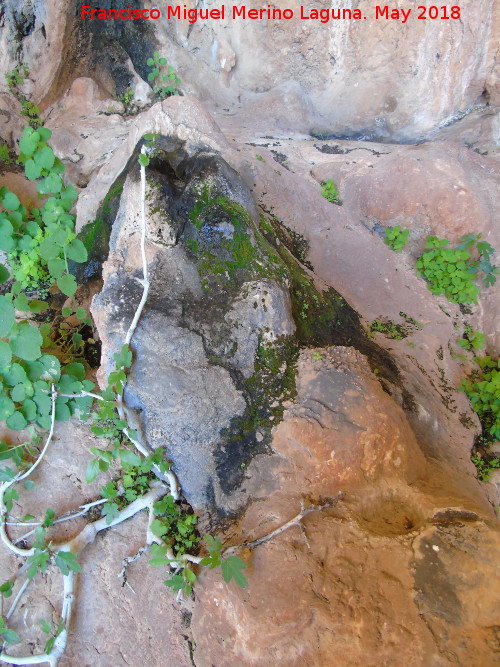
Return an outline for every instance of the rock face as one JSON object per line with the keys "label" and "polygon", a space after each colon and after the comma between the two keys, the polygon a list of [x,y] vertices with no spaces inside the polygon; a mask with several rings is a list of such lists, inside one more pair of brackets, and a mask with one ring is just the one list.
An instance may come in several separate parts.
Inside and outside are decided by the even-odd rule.
{"label": "rock face", "polygon": [[[336,508],[309,514],[304,521],[252,550],[242,546],[237,553],[247,564],[248,590],[225,584],[218,571],[204,571],[193,599],[177,607],[144,557],[128,567],[128,587],[119,576],[124,556],[133,556],[144,543],[146,518],[142,515],[102,536],[84,553],[73,628],[62,665],[112,667],[143,664],[209,665],[411,665],[415,667],[494,664],[498,647],[496,485],[481,485],[469,457],[480,424],[459,384],[473,368],[472,355],[456,347],[467,325],[486,334],[488,354],[498,354],[498,290],[482,291],[478,304],[464,309],[432,295],[414,268],[429,233],[455,241],[473,232],[499,249],[498,218],[498,74],[495,68],[499,6],[491,0],[463,0],[461,20],[418,20],[416,7],[409,22],[373,18],[373,3],[356,3],[366,20],[214,21],[81,21],[79,3],[4,0],[0,5],[0,57],[7,72],[24,60],[30,67],[24,93],[40,106],[56,153],[65,160],[67,177],[81,189],[77,206],[78,228],[94,252],[81,277],[84,281],[102,272],[103,287],[91,306],[103,346],[100,380],[103,386],[142,294],[138,147],[145,133],[157,133],[156,152],[147,171],[147,229],[145,249],[151,282],[146,308],[132,340],[134,359],[125,393],[127,416],[149,446],[165,448],[189,502],[199,511],[204,530],[222,536],[225,546],[238,545],[270,533],[296,515],[302,507],[344,494]],[[102,445],[72,425],[60,425],[46,466],[38,468],[35,489],[15,506],[17,516],[51,505],[60,513],[97,496],[102,480],[82,486],[88,450]],[[39,577],[11,623],[39,651],[41,618],[58,623],[59,580]],[[183,90],[200,96],[171,97],[133,116],[116,97],[132,86],[137,110],[151,101],[146,60],[158,48],[183,79]],[[0,80],[0,136],[13,146],[25,123],[20,106]],[[398,224],[410,230],[409,244],[400,255],[383,244],[383,229]],[[321,196],[321,181],[333,179],[341,200],[333,204]],[[29,193],[18,173],[1,179],[25,200]],[[1,561],[1,582],[18,568],[12,556]],[[128,7],[126,0],[100,0],[101,7]],[[73,528],[68,522],[57,527],[66,538]]]}
{"label": "rock face", "polygon": [[[148,172],[147,210],[149,222],[147,248],[151,286],[148,304],[131,344],[137,357],[124,395],[130,420],[152,448],[163,447],[174,462],[187,500],[199,508],[207,505],[224,512],[238,508],[248,496],[250,489],[238,490],[238,498],[230,498],[241,485],[242,467],[269,442],[269,429],[277,415],[276,407],[292,394],[294,348],[290,298],[282,284],[286,270],[274,255],[267,254],[251,218],[241,204],[251,208],[251,196],[232,170],[216,156],[200,155],[176,165],[175,175],[165,176],[176,162],[175,156],[168,161],[165,148],[159,148]],[[119,349],[143,290],[137,281],[142,275],[139,220],[139,167],[134,166],[126,178],[112,235],[110,257],[104,268],[104,288],[91,307],[105,343],[104,371],[112,369],[112,353]]]}
{"label": "rock face", "polygon": [[[375,5],[367,0],[345,9],[358,11],[366,20],[336,18],[324,23],[310,18],[309,7],[301,19],[300,3],[294,1],[272,9],[293,9],[294,18],[253,20],[232,17],[229,4],[225,19],[194,22],[166,17],[167,8],[161,8],[162,18],[157,21],[81,20],[81,2],[62,7],[54,0],[45,3],[29,1],[3,3],[1,54],[7,72],[15,65],[18,45],[31,65],[31,85],[34,101],[45,107],[57,101],[77,77],[93,76],[104,96],[122,95],[131,84],[139,101],[145,97],[141,79],[146,80],[149,70],[145,62],[157,47],[183,80],[182,91],[198,95],[220,113],[238,113],[240,124],[298,132],[318,131],[326,135],[362,137],[366,139],[414,140],[445,123],[461,117],[475,107],[499,103],[496,44],[499,16],[495,0],[464,0],[459,7],[460,18],[418,19],[422,11],[415,6],[408,21],[376,17]],[[102,1],[102,8],[125,9],[131,4],[126,0]],[[313,7],[327,13],[332,9],[325,2]],[[157,5],[147,0],[140,4],[149,9]],[[6,99],[1,109],[12,114]],[[223,2],[213,2],[210,9],[220,8]],[[198,6],[187,2],[188,10]]]}

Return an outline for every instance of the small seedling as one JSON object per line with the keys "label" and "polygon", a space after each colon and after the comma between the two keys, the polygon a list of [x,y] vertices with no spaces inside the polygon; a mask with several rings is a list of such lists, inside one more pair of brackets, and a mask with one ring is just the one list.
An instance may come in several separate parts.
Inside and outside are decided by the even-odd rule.
{"label": "small seedling", "polygon": [[409,230],[402,230],[400,226],[396,224],[396,226],[387,228],[384,233],[385,236],[384,241],[391,249],[397,252],[401,252],[405,245],[407,244],[409,235]]}
{"label": "small seedling", "polygon": [[321,192],[322,196],[330,202],[335,203],[339,201],[338,190],[334,182],[330,178],[326,181],[321,183],[322,187],[322,191]]}
{"label": "small seedling", "polygon": [[123,103],[125,109],[125,113],[129,112],[131,108],[132,102],[134,98],[134,92],[131,86],[128,86],[124,93],[118,96],[118,100]]}
{"label": "small seedling", "polygon": [[491,479],[492,475],[495,470],[500,469],[500,458],[496,457],[489,460],[485,460],[478,454],[471,456],[471,460],[476,467],[479,480],[483,482],[487,482]]}
{"label": "small seedling", "polygon": [[486,337],[481,333],[477,331],[473,331],[471,327],[467,325],[464,334],[463,338],[457,341],[457,345],[467,350],[479,350],[483,349],[486,345]]}

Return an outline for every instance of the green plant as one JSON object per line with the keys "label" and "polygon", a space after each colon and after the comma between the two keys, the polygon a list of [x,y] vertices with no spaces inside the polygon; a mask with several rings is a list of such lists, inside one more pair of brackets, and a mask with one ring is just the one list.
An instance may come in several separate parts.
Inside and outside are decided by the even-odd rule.
{"label": "green plant", "polygon": [[470,349],[479,350],[484,349],[486,342],[486,337],[481,333],[473,330],[468,324],[465,328],[464,337],[457,342],[457,346],[458,345],[467,350],[472,350]]}
{"label": "green plant", "polygon": [[155,51],[152,58],[148,58],[147,63],[148,67],[152,68],[148,75],[148,81],[153,83],[153,90],[157,99],[163,99],[171,95],[180,94],[176,87],[182,82],[176,75],[173,67],[168,66],[165,74],[160,74],[161,68],[167,66],[167,61],[164,57],[159,57],[159,53]]}
{"label": "green plant", "polygon": [[7,145],[3,143],[0,143],[0,162],[5,164],[10,165],[14,164],[16,160],[16,156],[15,156]]}
{"label": "green plant", "polygon": [[402,230],[400,226],[396,224],[396,226],[387,228],[384,232],[384,242],[393,250],[397,252],[401,252],[405,245],[407,244],[409,235],[409,230]]}
{"label": "green plant", "polygon": [[257,154],[255,155],[256,159],[262,162],[265,162],[265,159],[261,156],[263,155]]}
{"label": "green plant", "polygon": [[324,198],[333,203],[339,201],[338,190],[334,182],[330,179],[329,179],[321,183],[322,189],[321,193]]}
{"label": "green plant", "polygon": [[489,356],[475,358],[480,368],[479,376],[462,381],[461,389],[465,391],[471,402],[473,408],[480,418],[484,431],[492,439],[500,439],[500,359],[495,359]]}
{"label": "green plant", "polygon": [[488,287],[494,284],[499,269],[490,262],[490,256],[494,251],[490,244],[479,240],[481,235],[470,234],[461,238],[456,248],[448,248],[449,241],[432,236],[427,237],[426,249],[421,257],[417,261],[416,266],[419,272],[428,282],[428,289],[434,294],[444,294],[449,301],[456,303],[476,303],[480,290],[476,283],[477,279],[482,279],[484,286]]}
{"label": "green plant", "polygon": [[479,454],[471,455],[471,460],[476,467],[479,479],[483,482],[487,482],[490,480],[493,473],[496,469],[500,469],[500,458],[496,457],[492,458],[488,460],[483,459]]}
{"label": "green plant", "polygon": [[130,111],[131,105],[134,98],[134,92],[131,86],[128,86],[124,93],[118,96],[118,100],[123,103],[126,113]]}
{"label": "green plant", "polygon": [[21,113],[28,121],[31,127],[36,129],[42,126],[43,122],[40,118],[40,111],[39,107],[30,101],[23,93],[20,88],[30,73],[26,64],[21,64],[5,75],[8,87],[11,94],[21,103]]}

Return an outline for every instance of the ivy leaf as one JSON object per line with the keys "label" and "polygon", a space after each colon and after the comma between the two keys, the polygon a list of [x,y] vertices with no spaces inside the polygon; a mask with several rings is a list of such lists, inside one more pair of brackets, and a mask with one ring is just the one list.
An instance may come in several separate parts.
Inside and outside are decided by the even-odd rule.
{"label": "ivy leaf", "polygon": [[103,505],[102,509],[102,513],[106,518],[106,524],[109,525],[113,522],[113,520],[119,516],[120,512],[117,503],[113,502],[108,502]]}
{"label": "ivy leaf", "polygon": [[56,557],[56,565],[60,568],[63,575],[67,576],[71,570],[76,573],[81,572],[81,568],[80,564],[76,561],[76,555],[71,552],[67,551],[59,551]]}
{"label": "ivy leaf", "polygon": [[57,279],[57,285],[63,294],[67,296],[73,296],[77,289],[77,284],[74,276],[70,274],[66,274]]}
{"label": "ivy leaf", "polygon": [[4,627],[0,627],[0,635],[3,641],[10,643],[16,643],[20,642],[20,638],[16,632],[8,628]]}
{"label": "ivy leaf", "polygon": [[46,620],[42,619],[40,621],[40,626],[42,631],[46,634],[50,634],[51,632],[51,626]]}
{"label": "ivy leaf", "polygon": [[169,527],[167,526],[158,519],[154,519],[151,525],[151,532],[156,536],[161,538],[169,532]]}
{"label": "ivy leaf", "polygon": [[99,463],[99,459],[92,459],[89,463],[87,467],[86,474],[86,482],[90,484],[95,480],[98,475],[100,470]]}
{"label": "ivy leaf", "polygon": [[0,296],[0,337],[4,338],[8,336],[15,322],[15,311],[14,307],[10,301],[8,300],[6,296]]}
{"label": "ivy leaf", "polygon": [[39,135],[41,140],[46,142],[50,139],[52,135],[52,131],[45,127],[40,127],[37,131]]}
{"label": "ivy leaf", "polygon": [[170,560],[166,558],[167,548],[166,546],[161,546],[155,543],[151,545],[150,552],[152,557],[148,563],[154,567],[157,567],[169,565]]}
{"label": "ivy leaf", "polygon": [[17,310],[25,312],[29,312],[30,308],[29,307],[29,301],[25,293],[21,292],[14,300],[13,302],[14,306]]}
{"label": "ivy leaf", "polygon": [[63,200],[66,200],[71,202],[77,199],[78,197],[78,192],[74,186],[73,185],[69,185],[62,190],[60,195]]}
{"label": "ivy leaf", "polygon": [[18,384],[10,391],[11,399],[15,402],[20,402],[24,400],[26,396],[26,393],[25,388],[23,384]]}
{"label": "ivy leaf", "polygon": [[136,453],[131,451],[127,449],[121,449],[118,451],[122,464],[122,465],[130,467],[138,467],[141,463],[141,459]]}
{"label": "ivy leaf", "polygon": [[132,353],[128,345],[123,345],[120,352],[113,355],[116,363],[116,367],[119,368],[123,367],[127,368],[131,366],[132,362]]}
{"label": "ivy leaf", "polygon": [[147,167],[149,164],[149,159],[146,155],[141,153],[139,156],[139,162],[142,167]]}
{"label": "ivy leaf", "polygon": [[229,583],[234,578],[235,583],[242,588],[247,588],[248,584],[246,577],[242,574],[241,570],[246,568],[245,563],[239,558],[235,556],[230,556],[222,562],[221,567],[223,577],[226,583]]}
{"label": "ivy leaf", "polygon": [[11,468],[8,467],[0,469],[0,482],[10,482],[14,480],[16,476],[16,474]]}
{"label": "ivy leaf", "polygon": [[4,584],[0,585],[0,593],[6,598],[10,597],[12,594],[13,583],[11,582],[5,582]]}

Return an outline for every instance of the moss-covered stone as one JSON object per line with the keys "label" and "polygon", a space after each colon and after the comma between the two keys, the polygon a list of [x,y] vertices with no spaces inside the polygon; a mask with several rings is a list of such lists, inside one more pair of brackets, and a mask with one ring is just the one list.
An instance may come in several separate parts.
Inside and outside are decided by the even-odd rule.
{"label": "moss-covered stone", "polygon": [[102,273],[102,264],[107,259],[109,252],[109,241],[111,233],[111,229],[117,213],[124,182],[126,176],[121,176],[113,185],[108,192],[98,212],[96,219],[83,227],[78,236],[85,246],[88,254],[87,262],[83,264],[78,264],[74,262],[69,263],[70,270],[79,283],[84,283],[93,278],[99,277]]}

